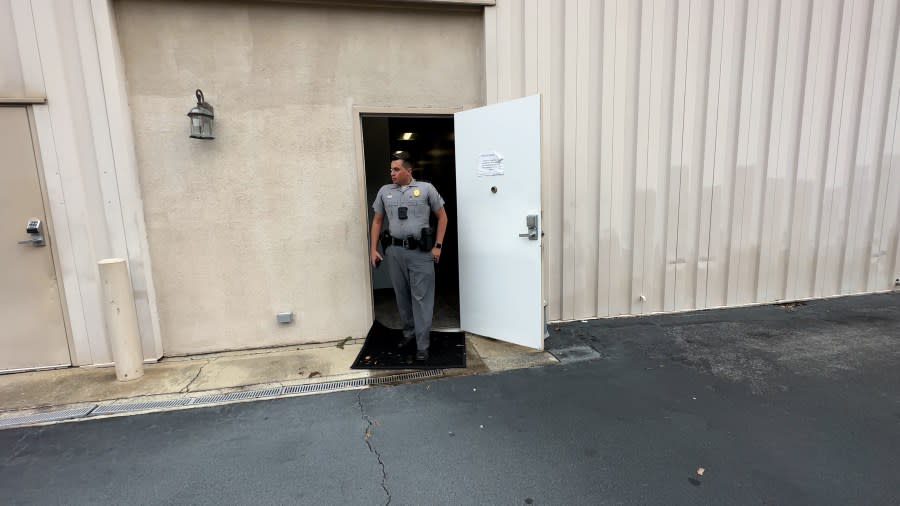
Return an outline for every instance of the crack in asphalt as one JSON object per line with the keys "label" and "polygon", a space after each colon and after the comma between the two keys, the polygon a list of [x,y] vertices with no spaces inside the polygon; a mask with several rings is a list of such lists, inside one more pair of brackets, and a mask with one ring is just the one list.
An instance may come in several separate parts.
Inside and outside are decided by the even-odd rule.
{"label": "crack in asphalt", "polygon": [[385,506],[389,505],[392,499],[391,494],[386,485],[387,476],[385,466],[382,457],[380,453],[371,442],[370,440],[374,433],[375,422],[366,414],[362,403],[361,396],[364,390],[360,390],[357,397],[358,404],[362,418],[368,424],[364,433],[364,440],[370,452],[376,455],[379,464],[381,469],[382,475],[381,487],[385,492],[387,499]]}

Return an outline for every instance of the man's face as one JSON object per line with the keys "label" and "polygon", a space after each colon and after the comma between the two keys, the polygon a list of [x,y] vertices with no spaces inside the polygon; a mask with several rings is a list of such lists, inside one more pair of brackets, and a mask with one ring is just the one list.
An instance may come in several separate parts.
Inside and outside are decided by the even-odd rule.
{"label": "man's face", "polygon": [[411,170],[404,167],[402,160],[392,160],[390,167],[391,179],[394,184],[404,185],[409,183],[412,179]]}

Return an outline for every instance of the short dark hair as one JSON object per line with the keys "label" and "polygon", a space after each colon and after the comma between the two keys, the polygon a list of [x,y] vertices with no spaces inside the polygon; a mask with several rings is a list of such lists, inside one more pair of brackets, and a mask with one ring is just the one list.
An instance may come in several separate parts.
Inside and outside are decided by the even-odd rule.
{"label": "short dark hair", "polygon": [[412,159],[409,153],[405,151],[397,151],[391,154],[391,161],[398,160],[402,160],[402,166],[407,169],[412,169],[414,164],[413,165]]}

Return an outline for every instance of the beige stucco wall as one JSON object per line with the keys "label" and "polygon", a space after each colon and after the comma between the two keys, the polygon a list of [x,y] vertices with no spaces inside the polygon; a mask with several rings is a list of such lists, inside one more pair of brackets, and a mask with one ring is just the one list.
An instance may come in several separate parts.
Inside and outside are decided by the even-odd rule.
{"label": "beige stucco wall", "polygon": [[[484,103],[483,21],[480,12],[397,9],[334,8],[291,4],[135,1],[129,0],[114,4],[126,73],[164,349],[168,355],[360,337],[367,331],[371,293],[366,292],[366,229],[355,161],[352,106],[472,107]],[[216,112],[216,140],[204,142],[188,138],[186,112],[192,107],[194,88],[201,88]],[[296,323],[278,327],[274,313],[288,309],[296,313]]]}

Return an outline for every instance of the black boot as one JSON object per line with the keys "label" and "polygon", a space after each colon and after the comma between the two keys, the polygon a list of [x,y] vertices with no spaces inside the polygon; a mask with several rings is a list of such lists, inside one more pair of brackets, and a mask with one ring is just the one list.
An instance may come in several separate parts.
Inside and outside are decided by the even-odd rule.
{"label": "black boot", "polygon": [[412,342],[414,341],[415,337],[415,335],[413,335],[408,337],[404,337],[401,341],[397,346],[398,349],[402,349],[406,347]]}

